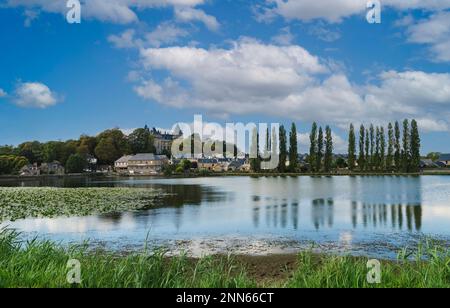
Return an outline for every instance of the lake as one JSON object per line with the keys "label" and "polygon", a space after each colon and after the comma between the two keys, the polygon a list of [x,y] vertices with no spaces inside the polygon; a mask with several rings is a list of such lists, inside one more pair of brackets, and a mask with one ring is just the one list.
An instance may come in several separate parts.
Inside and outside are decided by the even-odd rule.
{"label": "lake", "polygon": [[0,185],[18,186],[95,187],[125,187],[156,188],[170,194],[157,208],[138,212],[117,213],[84,217],[66,217],[47,219],[29,219],[0,223],[1,227],[9,226],[22,232],[25,238],[39,237],[63,243],[78,243],[88,240],[94,245],[111,249],[141,250],[145,243],[151,247],[165,247],[173,253],[186,252],[194,256],[215,253],[264,254],[297,252],[302,249],[312,249],[319,252],[340,253],[378,257],[394,258],[398,250],[407,246],[413,246],[429,237],[441,240],[445,243],[450,243],[450,176],[393,176],[305,177],[223,177],[176,179],[148,178],[122,178],[100,179],[91,178],[42,180],[4,183]]}

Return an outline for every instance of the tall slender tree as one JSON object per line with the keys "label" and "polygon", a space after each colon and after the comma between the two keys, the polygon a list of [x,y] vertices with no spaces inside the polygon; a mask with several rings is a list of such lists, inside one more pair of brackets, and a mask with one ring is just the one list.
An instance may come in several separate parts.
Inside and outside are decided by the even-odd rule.
{"label": "tall slender tree", "polygon": [[411,125],[411,140],[410,144],[411,156],[410,171],[413,172],[418,172],[420,169],[420,158],[421,160],[420,152],[421,142],[420,135],[417,122],[416,120],[412,120]]}
{"label": "tall slender tree", "polygon": [[333,155],[333,141],[331,128],[328,125],[326,128],[325,147],[324,167],[325,172],[330,172],[332,167]]}
{"label": "tall slender tree", "polygon": [[280,146],[279,153],[279,172],[283,173],[286,171],[287,153],[287,133],[285,128],[282,124],[280,127],[279,134],[279,141],[280,143],[279,148]]}
{"label": "tall slender tree", "polygon": [[364,171],[365,167],[365,130],[364,125],[361,125],[360,127],[359,138],[359,154],[358,163],[360,171]]}
{"label": "tall slender tree", "polygon": [[380,170],[385,171],[386,169],[386,145],[385,132],[384,127],[380,127],[380,157],[379,155]]}
{"label": "tall slender tree", "polygon": [[317,148],[316,171],[319,172],[322,170],[322,163],[324,155],[324,136],[322,127],[320,127],[319,130],[317,145],[318,145]]}
{"label": "tall slender tree", "polygon": [[394,160],[394,145],[395,143],[393,126],[392,123],[389,123],[388,128],[388,147],[386,161],[386,169],[389,171],[391,171],[393,166]]}
{"label": "tall slender tree", "polygon": [[310,135],[310,142],[309,161],[311,173],[312,172],[316,171],[315,170],[317,158],[316,159],[318,143],[317,138],[318,138],[317,133],[317,123],[313,122],[312,127]]}
{"label": "tall slender tree", "polygon": [[370,170],[372,170],[374,169],[376,160],[375,155],[375,130],[373,124],[371,124],[370,129],[370,166]]}
{"label": "tall slender tree", "polygon": [[380,129],[377,125],[376,130],[376,135],[375,140],[376,138],[375,145],[375,158],[374,165],[376,171],[380,170],[380,148],[381,142]]}
{"label": "tall slender tree", "polygon": [[259,172],[261,169],[261,165],[259,149],[259,133],[257,128],[255,127],[253,130],[252,137],[251,154],[250,163],[251,169],[255,172]]}
{"label": "tall slender tree", "polygon": [[402,152],[402,171],[405,172],[409,172],[409,168],[411,156],[411,153],[410,142],[411,144],[409,122],[406,118],[403,123],[403,136],[402,145],[403,143]]}
{"label": "tall slender tree", "polygon": [[356,161],[356,140],[354,128],[353,124],[350,125],[349,136],[348,156],[348,163],[349,169],[353,171],[355,169]]}
{"label": "tall slender tree", "polygon": [[395,168],[397,172],[401,170],[401,144],[400,137],[401,139],[400,125],[398,121],[396,121],[395,124],[395,140],[394,145],[395,151],[394,158],[395,164]]}
{"label": "tall slender tree", "polygon": [[297,131],[296,124],[292,123],[290,135],[290,139],[289,158],[289,168],[291,172],[296,172],[298,167],[298,148]]}
{"label": "tall slender tree", "polygon": [[369,131],[367,128],[366,130],[365,137],[366,135],[365,142],[365,170],[368,171],[370,170],[370,164],[371,160],[370,151],[370,136]]}

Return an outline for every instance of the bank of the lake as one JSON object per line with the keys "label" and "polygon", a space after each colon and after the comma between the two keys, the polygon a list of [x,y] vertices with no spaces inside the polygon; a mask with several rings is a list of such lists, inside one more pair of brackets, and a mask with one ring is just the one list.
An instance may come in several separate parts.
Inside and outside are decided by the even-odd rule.
{"label": "bank of the lake", "polygon": [[[30,287],[61,288],[68,287],[95,288],[236,288],[271,287],[346,288],[370,288],[374,287],[393,288],[446,288],[450,287],[450,258],[449,251],[432,244],[418,249],[419,253],[415,257],[404,252],[397,261],[381,261],[381,284],[370,284],[367,279],[367,258],[360,258],[345,256],[337,256],[317,255],[307,251],[296,255],[277,255],[262,257],[238,256],[217,256],[193,259],[182,256],[167,258],[162,251],[151,252],[145,251],[129,254],[119,254],[106,251],[89,251],[86,246],[76,246],[64,247],[48,241],[21,242],[14,231],[2,230],[0,234],[0,287]],[[68,267],[69,260],[80,265],[80,282],[75,284],[69,284],[67,277],[76,279],[77,275],[67,275],[74,267]]]}

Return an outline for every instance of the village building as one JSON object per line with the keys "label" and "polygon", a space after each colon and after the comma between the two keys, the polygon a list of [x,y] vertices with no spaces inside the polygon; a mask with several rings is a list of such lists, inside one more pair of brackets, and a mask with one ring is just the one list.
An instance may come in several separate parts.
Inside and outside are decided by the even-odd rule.
{"label": "village building", "polygon": [[41,174],[58,175],[64,175],[65,173],[65,169],[63,165],[59,162],[57,161],[53,161],[55,162],[47,163],[42,163],[40,167],[40,172]]}
{"label": "village building", "polygon": [[154,145],[156,150],[156,154],[159,155],[171,153],[171,150],[173,142],[177,139],[181,137],[182,137],[182,133],[180,129],[178,127],[173,134],[168,133],[166,132],[162,132],[154,128],[153,128],[151,132],[151,133],[154,138]]}
{"label": "village building", "polygon": [[23,167],[22,167],[19,173],[20,176],[39,176],[41,173],[40,169],[37,164],[29,164]]}
{"label": "village building", "polygon": [[156,155],[152,153],[144,153],[128,156],[124,156],[115,162],[115,171],[122,174],[143,175],[149,175],[158,174],[162,172],[164,165],[169,164],[169,159],[164,155]]}
{"label": "village building", "polygon": [[128,173],[128,164],[129,160],[133,157],[131,155],[127,155],[120,158],[116,161],[115,162],[114,167],[116,172],[121,173]]}
{"label": "village building", "polygon": [[438,162],[439,162],[447,167],[450,167],[450,154],[441,154],[438,160]]}

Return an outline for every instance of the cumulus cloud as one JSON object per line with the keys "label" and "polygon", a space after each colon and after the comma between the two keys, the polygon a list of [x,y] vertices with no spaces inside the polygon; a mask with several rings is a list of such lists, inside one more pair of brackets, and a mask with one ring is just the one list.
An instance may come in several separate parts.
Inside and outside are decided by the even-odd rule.
{"label": "cumulus cloud", "polygon": [[24,83],[19,83],[15,91],[15,97],[14,101],[17,106],[24,107],[39,108],[44,109],[57,104],[59,100],[58,95],[50,90],[49,87],[44,84],[37,82],[28,82]]}
{"label": "cumulus cloud", "polygon": [[[81,0],[83,17],[121,24],[128,24],[138,21],[139,19],[135,11],[152,8],[165,7],[194,7],[205,3],[205,0],[106,0]],[[56,0],[6,0],[5,7],[23,7],[29,10],[43,11],[53,13],[66,14],[67,10],[66,5],[66,1]]]}
{"label": "cumulus cloud", "polygon": [[4,90],[0,88],[0,98],[5,97],[7,94]]}
{"label": "cumulus cloud", "polygon": [[182,47],[153,48],[141,49],[141,63],[146,71],[162,71],[170,76],[162,81],[154,80],[147,80],[135,86],[136,93],[143,98],[163,104],[181,108],[201,108],[213,113],[225,115],[236,114],[265,114],[305,121],[318,121],[345,127],[351,122],[371,121],[380,124],[390,120],[397,120],[405,117],[416,118],[423,124],[423,130],[438,131],[447,130],[450,106],[450,74],[429,73],[418,71],[386,71],[375,78],[372,84],[353,84],[344,73],[334,71],[329,65],[300,46],[293,45],[283,46],[268,45],[254,40],[244,39],[234,42],[229,49]]}
{"label": "cumulus cloud", "polygon": [[197,9],[190,7],[175,7],[175,16],[178,21],[187,22],[197,21],[201,22],[209,29],[213,31],[217,31],[220,27],[219,23],[215,17],[207,14],[203,10]]}
{"label": "cumulus cloud", "polygon": [[438,62],[450,62],[450,12],[441,12],[432,15],[428,18],[413,24],[410,24],[407,31],[408,35],[408,41],[412,43],[424,44],[429,46],[431,52],[432,60]]}
{"label": "cumulus cloud", "polygon": [[[337,1],[321,0],[309,1],[311,0],[267,0],[268,5],[261,14],[260,19],[265,17],[270,18],[278,15],[290,20],[296,20],[309,21],[319,19],[324,20],[330,23],[338,23],[348,17],[358,14],[363,14],[367,8],[367,0],[341,0]],[[385,0],[382,2],[383,6],[392,8],[398,10],[419,9],[436,11],[450,8],[450,2],[446,0]]]}

